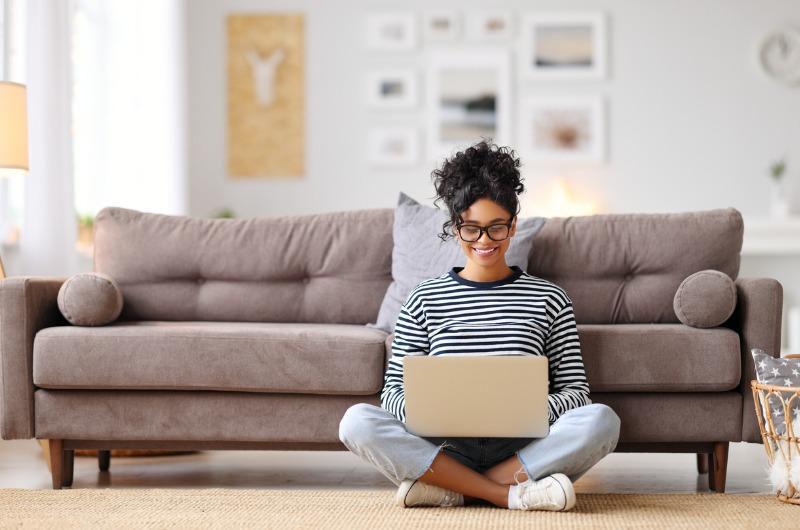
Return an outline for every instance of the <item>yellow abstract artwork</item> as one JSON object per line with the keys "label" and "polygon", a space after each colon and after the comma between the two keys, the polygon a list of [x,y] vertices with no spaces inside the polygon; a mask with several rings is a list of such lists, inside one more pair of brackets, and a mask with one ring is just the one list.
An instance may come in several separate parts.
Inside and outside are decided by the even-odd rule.
{"label": "yellow abstract artwork", "polygon": [[227,151],[227,168],[229,177],[303,177],[304,170],[304,16],[295,14],[270,14],[266,15],[228,15],[227,20],[227,78],[228,82]]}

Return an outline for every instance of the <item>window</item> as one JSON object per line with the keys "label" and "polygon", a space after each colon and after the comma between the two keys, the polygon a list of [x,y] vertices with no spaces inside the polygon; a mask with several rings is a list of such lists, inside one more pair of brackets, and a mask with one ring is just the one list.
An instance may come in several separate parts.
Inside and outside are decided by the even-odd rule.
{"label": "window", "polygon": [[185,214],[184,139],[185,68],[183,27],[185,14],[181,0],[71,0],[72,125],[75,208],[79,219],[78,251],[91,255],[92,222],[97,213],[106,206],[116,206],[167,214]]}

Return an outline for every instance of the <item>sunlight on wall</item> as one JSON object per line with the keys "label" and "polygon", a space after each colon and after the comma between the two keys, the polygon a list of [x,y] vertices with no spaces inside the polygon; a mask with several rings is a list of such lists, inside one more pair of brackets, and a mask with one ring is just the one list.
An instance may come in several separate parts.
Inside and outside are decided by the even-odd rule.
{"label": "sunlight on wall", "polygon": [[556,178],[550,185],[544,195],[543,199],[536,209],[536,215],[548,217],[555,217],[578,216],[595,214],[599,212],[599,207],[597,203],[589,198],[582,197],[580,193],[576,193],[573,188],[569,186],[564,178]]}

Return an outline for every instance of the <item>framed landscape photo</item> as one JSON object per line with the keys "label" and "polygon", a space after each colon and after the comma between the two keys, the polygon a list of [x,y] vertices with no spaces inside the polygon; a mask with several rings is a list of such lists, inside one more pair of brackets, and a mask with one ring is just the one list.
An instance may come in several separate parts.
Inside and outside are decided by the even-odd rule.
{"label": "framed landscape photo", "polygon": [[368,105],[374,108],[388,109],[399,108],[411,108],[417,105],[417,81],[415,73],[409,69],[399,69],[397,70],[383,70],[371,72],[367,76]]}
{"label": "framed landscape photo", "polygon": [[432,10],[423,13],[423,33],[426,42],[454,42],[460,37],[461,31],[461,19],[457,11],[451,10]]}
{"label": "framed landscape photo", "polygon": [[428,156],[431,160],[439,159],[485,138],[490,138],[497,143],[505,144],[510,142],[510,63],[508,50],[502,48],[484,47],[478,50],[432,50],[428,56],[427,89],[428,122],[427,126]]}
{"label": "framed landscape photo", "polygon": [[414,49],[417,44],[416,19],[414,14],[409,12],[380,12],[367,14],[365,19],[366,47],[373,50],[388,51],[409,51]]}
{"label": "framed landscape photo", "polygon": [[529,79],[600,79],[606,76],[606,25],[604,12],[567,12],[561,13],[543,12],[524,15],[520,36],[522,52],[520,56],[522,63],[520,67],[522,74]]}
{"label": "framed landscape photo", "polygon": [[604,102],[601,96],[532,96],[523,99],[519,115],[519,150],[529,162],[596,162],[605,160],[605,117]]}
{"label": "framed landscape photo", "polygon": [[417,129],[413,127],[378,127],[369,129],[367,137],[367,161],[374,166],[407,166],[416,163],[419,158],[419,141]]}
{"label": "framed landscape photo", "polygon": [[473,10],[468,12],[466,25],[467,29],[467,37],[470,41],[503,43],[511,41],[513,33],[513,18],[510,10],[500,9],[494,9],[492,10]]}

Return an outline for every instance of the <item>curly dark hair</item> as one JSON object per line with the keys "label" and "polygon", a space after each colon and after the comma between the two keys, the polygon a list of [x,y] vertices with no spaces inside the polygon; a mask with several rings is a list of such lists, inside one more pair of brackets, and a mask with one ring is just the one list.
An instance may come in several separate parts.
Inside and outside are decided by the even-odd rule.
{"label": "curly dark hair", "polygon": [[434,205],[441,200],[447,205],[450,219],[443,224],[442,232],[437,236],[444,241],[455,236],[447,229],[462,222],[461,213],[470,208],[473,203],[482,198],[487,198],[497,203],[509,212],[512,220],[519,214],[518,196],[525,190],[519,171],[520,161],[513,149],[504,146],[499,148],[495,143],[484,139],[445,160],[440,168],[435,169],[431,174],[437,194]]}

